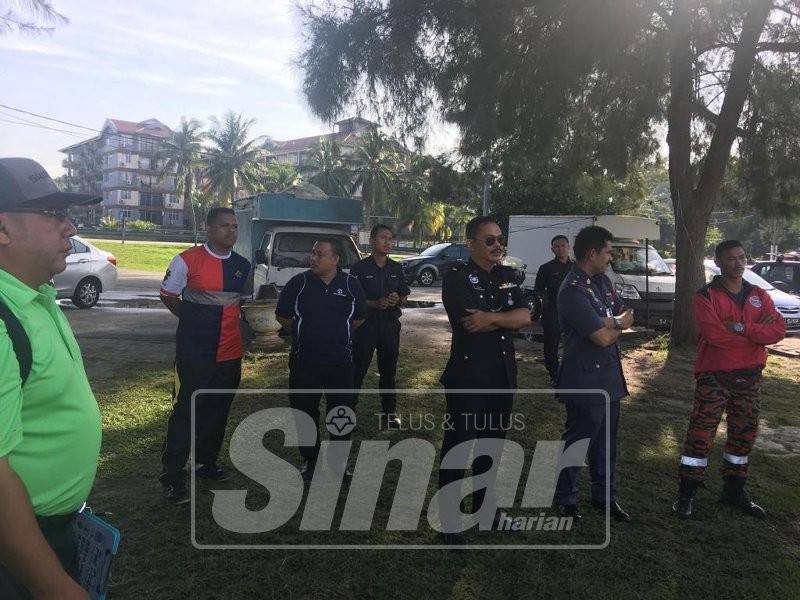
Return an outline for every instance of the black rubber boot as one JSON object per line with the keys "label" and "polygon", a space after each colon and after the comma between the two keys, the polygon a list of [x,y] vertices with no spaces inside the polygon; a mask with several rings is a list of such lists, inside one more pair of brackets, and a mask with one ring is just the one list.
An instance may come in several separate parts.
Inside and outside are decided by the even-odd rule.
{"label": "black rubber boot", "polygon": [[766,518],[766,511],[760,506],[752,502],[746,489],[746,477],[741,477],[729,476],[724,478],[724,486],[722,494],[719,499],[720,503],[729,505],[742,511],[744,514],[758,518]]}
{"label": "black rubber boot", "polygon": [[683,477],[680,480],[678,496],[672,507],[677,516],[682,519],[689,519],[692,515],[694,511],[694,502],[697,490],[701,483],[700,481],[690,479]]}

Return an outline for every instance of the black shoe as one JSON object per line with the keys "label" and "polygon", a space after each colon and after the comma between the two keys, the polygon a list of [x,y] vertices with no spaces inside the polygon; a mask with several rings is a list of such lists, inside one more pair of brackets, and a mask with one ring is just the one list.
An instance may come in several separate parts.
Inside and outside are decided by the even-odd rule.
{"label": "black shoe", "polygon": [[166,499],[171,503],[175,505],[182,505],[190,502],[190,498],[185,484],[171,484],[166,487]]}
{"label": "black shoe", "polygon": [[679,498],[673,503],[672,510],[678,517],[685,520],[691,518],[694,512],[694,502],[697,490],[701,483],[697,481],[682,477],[680,481],[679,492]]}
{"label": "black shoe", "polygon": [[573,522],[577,522],[582,519],[582,515],[577,505],[557,505],[559,514],[562,517],[571,517],[573,520]]}
{"label": "black shoe", "polygon": [[630,522],[632,517],[620,506],[616,500],[607,505],[604,502],[592,501],[592,506],[597,509],[603,511],[610,508],[610,514],[613,519],[618,522]]}
{"label": "black shoe", "polygon": [[203,479],[206,479],[218,482],[223,482],[230,479],[230,474],[224,469],[214,464],[205,465],[205,464],[197,468],[195,471],[196,476]]}
{"label": "black shoe", "polygon": [[451,547],[451,550],[462,550],[462,547],[466,545],[466,539],[463,533],[457,532],[452,533],[441,533],[439,534],[442,539],[444,544]]}
{"label": "black shoe", "polygon": [[316,461],[305,461],[301,469],[301,475],[303,480],[307,482],[312,480],[316,464]]}
{"label": "black shoe", "polygon": [[745,514],[751,516],[758,518],[766,518],[766,512],[763,508],[752,501],[745,487],[746,479],[743,477],[726,477],[722,494],[719,499],[719,502],[737,508]]}

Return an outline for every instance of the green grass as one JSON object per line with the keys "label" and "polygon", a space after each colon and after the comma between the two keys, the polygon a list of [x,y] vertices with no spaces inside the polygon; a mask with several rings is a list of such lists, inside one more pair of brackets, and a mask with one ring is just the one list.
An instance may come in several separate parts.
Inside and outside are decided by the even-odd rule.
{"label": "green grass", "polygon": [[[754,497],[770,511],[767,521],[758,522],[716,505],[722,442],[712,452],[707,487],[699,495],[700,511],[695,520],[682,524],[671,515],[670,506],[676,489],[677,461],[692,394],[692,364],[687,354],[667,358],[660,340],[645,340],[643,347],[629,347],[644,383],[632,385],[632,396],[624,403],[620,426],[618,477],[621,500],[635,520],[625,525],[613,524],[610,547],[599,551],[475,551],[460,553],[432,550],[397,551],[197,550],[190,543],[189,510],[166,505],[155,477],[159,468],[159,450],[170,408],[170,373],[166,370],[134,373],[96,391],[104,418],[104,440],[99,477],[90,503],[98,510],[110,510],[123,535],[119,556],[113,565],[110,598],[413,598],[496,599],[519,598],[671,599],[714,598],[796,598],[800,582],[800,489],[800,458],[795,454],[780,455],[757,450],[752,455],[750,487]],[[358,540],[365,543],[434,543],[434,533],[425,526],[417,532],[388,532],[374,527],[370,534],[296,532],[297,518],[278,531],[260,535],[237,535],[222,531],[210,517],[211,486],[199,485],[197,535],[201,543],[287,544]],[[762,396],[762,417],[772,427],[799,427],[800,365],[789,359],[771,357]],[[524,414],[526,428],[510,436],[523,444],[529,459],[536,439],[558,439],[563,425],[563,408],[548,395],[516,397],[515,411]],[[447,354],[429,349],[425,352],[404,352],[398,374],[398,387],[434,387]],[[242,388],[279,388],[287,386],[286,354],[252,356],[245,360]],[[599,516],[588,510],[579,530],[546,539],[557,543],[598,542],[604,537]],[[403,440],[409,432],[379,433],[369,415],[376,409],[376,399],[367,397],[359,403],[360,428],[357,439]],[[235,402],[230,427],[255,410],[286,400],[271,396],[242,395]],[[400,412],[442,414],[443,396],[400,398]],[[545,370],[524,351],[520,360],[521,388],[544,386]],[[246,505],[256,511],[267,503],[267,495],[255,484],[239,475],[221,487],[251,489]],[[384,525],[391,505],[391,485],[384,485],[375,520]],[[474,543],[495,543],[498,534],[469,533]],[[420,433],[438,448],[442,431]],[[397,480],[398,468],[390,464],[386,483]],[[267,436],[265,444],[277,450],[283,440]],[[374,370],[368,375],[365,388],[377,386]],[[542,543],[542,538],[528,538],[529,543]],[[588,498],[584,476],[582,498]],[[434,492],[435,472],[428,492]]]}
{"label": "green grass", "polygon": [[192,244],[170,244],[148,243],[126,241],[123,245],[122,241],[94,239],[89,239],[91,243],[100,249],[113,253],[117,259],[117,266],[123,268],[155,272],[163,274],[173,257],[188,248],[192,247]]}

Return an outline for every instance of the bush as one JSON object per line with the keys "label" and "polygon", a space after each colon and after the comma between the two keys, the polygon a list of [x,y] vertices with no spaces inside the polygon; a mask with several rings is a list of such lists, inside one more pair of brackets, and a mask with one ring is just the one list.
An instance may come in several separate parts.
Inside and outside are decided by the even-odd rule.
{"label": "bush", "polygon": [[119,223],[115,217],[108,215],[109,216],[102,217],[100,221],[100,226],[102,229],[113,230],[119,228]]}
{"label": "bush", "polygon": [[151,222],[143,220],[135,220],[127,223],[128,228],[133,231],[152,231],[156,229],[157,225]]}

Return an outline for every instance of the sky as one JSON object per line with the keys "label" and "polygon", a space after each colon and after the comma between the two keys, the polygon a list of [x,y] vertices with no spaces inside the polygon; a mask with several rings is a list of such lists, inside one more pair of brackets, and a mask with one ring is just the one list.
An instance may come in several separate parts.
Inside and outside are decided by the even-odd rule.
{"label": "sky", "polygon": [[[293,64],[302,44],[300,20],[293,0],[136,0],[125,2],[90,0],[51,0],[55,8],[70,20],[49,35],[0,35],[0,104],[100,130],[107,117],[133,121],[156,118],[174,129],[182,116],[195,117],[207,124],[211,115],[221,116],[229,108],[258,120],[252,133],[282,140],[331,132],[333,127],[312,115],[300,93],[301,73]],[[25,156],[39,161],[54,177],[62,173],[60,149],[92,136],[92,132],[68,127],[0,108],[0,156]],[[457,144],[456,130],[440,123],[433,126],[427,150],[434,153],[453,149]],[[78,135],[6,122],[23,119],[58,129],[69,129]]]}

